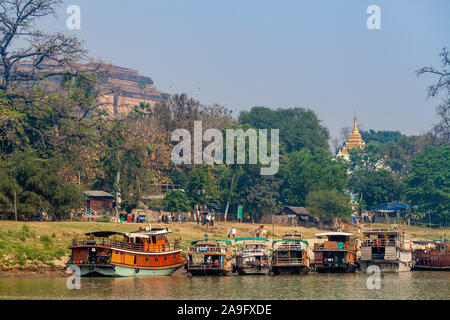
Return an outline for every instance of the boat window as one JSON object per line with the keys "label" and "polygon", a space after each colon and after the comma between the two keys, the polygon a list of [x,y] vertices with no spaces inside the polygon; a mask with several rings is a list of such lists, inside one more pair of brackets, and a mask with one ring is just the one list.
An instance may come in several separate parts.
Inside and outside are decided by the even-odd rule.
{"label": "boat window", "polygon": [[156,244],[156,236],[152,236],[152,243],[155,244]]}
{"label": "boat window", "polygon": [[158,262],[158,258],[155,258],[155,262]]}
{"label": "boat window", "polygon": [[149,262],[149,258],[147,256],[146,261],[147,262]]}
{"label": "boat window", "polygon": [[168,259],[167,254],[164,258],[165,261],[169,260]]}

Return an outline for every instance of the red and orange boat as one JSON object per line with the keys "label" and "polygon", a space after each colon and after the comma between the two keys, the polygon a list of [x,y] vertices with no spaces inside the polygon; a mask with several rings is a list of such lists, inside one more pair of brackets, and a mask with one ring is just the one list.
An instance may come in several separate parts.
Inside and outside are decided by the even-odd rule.
{"label": "red and orange boat", "polygon": [[111,241],[111,247],[112,255],[110,264],[114,266],[115,276],[137,276],[170,275],[185,264],[181,256],[181,249],[179,241],[175,241],[174,244],[170,244],[168,239],[169,229],[153,229],[127,233],[123,233],[123,241]]}

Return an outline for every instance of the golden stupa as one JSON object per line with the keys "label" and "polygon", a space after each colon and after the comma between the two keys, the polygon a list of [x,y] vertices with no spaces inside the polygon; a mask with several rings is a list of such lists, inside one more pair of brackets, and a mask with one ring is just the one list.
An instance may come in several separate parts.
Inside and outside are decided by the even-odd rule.
{"label": "golden stupa", "polygon": [[338,156],[342,156],[348,159],[349,158],[349,154],[348,150],[355,148],[359,148],[363,149],[365,145],[365,143],[362,138],[357,126],[357,119],[355,115],[354,120],[354,126],[353,130],[348,139],[345,145],[342,149],[339,150],[338,155]]}

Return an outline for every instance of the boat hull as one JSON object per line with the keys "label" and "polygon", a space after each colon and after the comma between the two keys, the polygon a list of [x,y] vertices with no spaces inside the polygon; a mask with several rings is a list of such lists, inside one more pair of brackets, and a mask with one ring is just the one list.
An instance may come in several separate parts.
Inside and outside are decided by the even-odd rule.
{"label": "boat hull", "polygon": [[218,269],[189,269],[188,267],[187,272],[189,273],[193,276],[226,276],[230,274],[230,270]]}
{"label": "boat hull", "polygon": [[280,275],[297,274],[304,274],[309,273],[310,269],[307,265],[303,265],[301,266],[273,266],[272,269],[272,273],[276,275]]}
{"label": "boat hull", "polygon": [[184,265],[182,264],[177,265],[159,268],[148,268],[130,267],[115,265],[115,276],[122,277],[129,277],[152,276],[169,276],[178,269]]}
{"label": "boat hull", "polygon": [[239,275],[266,275],[270,273],[270,267],[266,266],[268,267],[239,267],[235,270],[237,271]]}
{"label": "boat hull", "polygon": [[381,272],[385,273],[392,272],[410,272],[413,266],[413,261],[406,262],[400,261],[393,261],[377,260],[373,260],[363,261],[363,260],[359,262],[360,268],[361,266],[361,271],[366,272],[369,266],[374,265],[379,267]]}
{"label": "boat hull", "polygon": [[319,273],[351,273],[355,272],[358,268],[357,264],[352,264],[348,263],[340,266],[332,265],[325,265],[317,266],[315,267],[315,271]]}
{"label": "boat hull", "polygon": [[99,266],[91,265],[69,264],[67,264],[68,267],[72,267],[74,268],[78,267],[80,270],[80,276],[83,277],[111,277],[115,276],[115,272],[114,267],[113,265],[103,265]]}
{"label": "boat hull", "polygon": [[414,265],[413,270],[422,271],[450,271],[450,266],[438,267],[429,266],[417,265],[418,264]]}

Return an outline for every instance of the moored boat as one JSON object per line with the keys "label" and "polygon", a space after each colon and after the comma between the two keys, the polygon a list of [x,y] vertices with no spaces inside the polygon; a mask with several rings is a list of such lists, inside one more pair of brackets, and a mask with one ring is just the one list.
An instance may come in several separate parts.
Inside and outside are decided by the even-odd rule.
{"label": "moored boat", "polygon": [[112,254],[111,259],[111,263],[114,267],[116,276],[168,276],[185,264],[181,256],[182,250],[178,241],[175,241],[174,244],[170,244],[168,238],[170,231],[167,229],[161,229],[141,230],[136,232],[124,233],[121,241],[111,241],[111,248]]}
{"label": "moored boat", "polygon": [[97,276],[115,276],[114,266],[111,263],[111,258],[112,254],[110,237],[114,235],[122,234],[121,232],[109,231],[98,231],[94,232],[85,233],[83,239],[75,238],[72,243],[68,248],[72,250],[71,254],[66,264],[68,266],[77,266],[80,270],[80,275],[84,277]]}
{"label": "moored boat", "polygon": [[[232,270],[237,272],[241,275],[264,275],[270,273],[270,251],[267,244],[268,244],[269,240],[265,238],[259,238],[250,237],[246,238],[235,238],[236,250],[235,256],[236,262]],[[238,248],[239,245],[243,246]]]}
{"label": "moored boat", "polygon": [[424,247],[413,250],[413,257],[415,264],[413,270],[440,271],[450,271],[450,242],[443,240],[445,241],[414,241],[415,244],[423,246]]}
{"label": "moored boat", "polygon": [[381,272],[397,272],[410,271],[414,264],[412,257],[412,246],[411,241],[406,238],[405,233],[401,234],[396,230],[377,229],[379,230],[371,230],[363,231],[364,236],[367,238],[363,240],[361,247],[361,258],[359,262],[362,271],[366,272],[369,266],[374,265],[379,267]]}
{"label": "moored boat", "polygon": [[212,239],[204,238],[206,239],[193,241],[188,249],[188,260],[186,266],[187,272],[195,276],[224,275],[229,275],[232,270],[232,262],[231,264],[232,255],[231,246],[232,244],[230,240],[216,239]]}
{"label": "moored boat", "polygon": [[293,235],[284,235],[281,240],[275,240],[273,243],[272,266],[272,272],[275,274],[304,274],[310,272],[309,260],[307,252],[308,242],[304,240],[301,235],[295,234]]}
{"label": "moored boat", "polygon": [[316,234],[317,238],[322,239],[326,238],[327,240],[321,243],[314,243],[314,266],[316,271],[320,273],[345,273],[354,272],[358,268],[357,259],[357,240],[354,234],[342,232],[328,232],[324,233]]}

